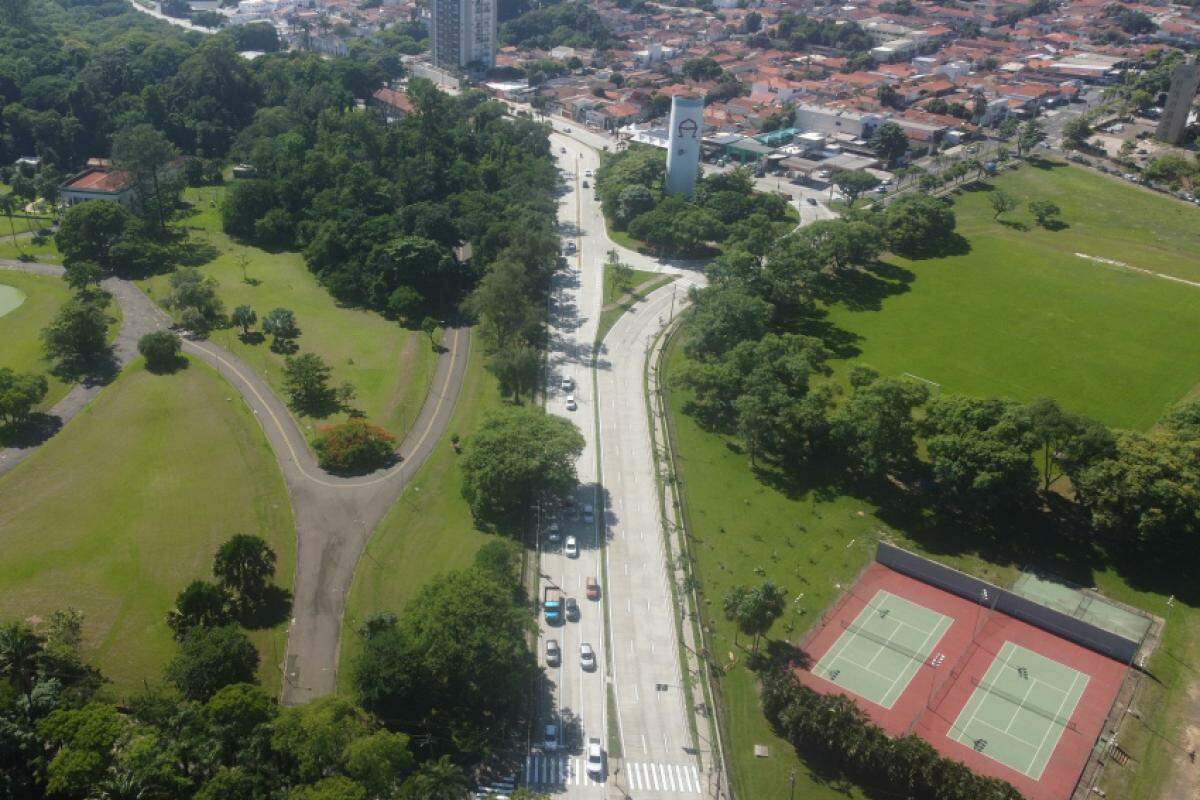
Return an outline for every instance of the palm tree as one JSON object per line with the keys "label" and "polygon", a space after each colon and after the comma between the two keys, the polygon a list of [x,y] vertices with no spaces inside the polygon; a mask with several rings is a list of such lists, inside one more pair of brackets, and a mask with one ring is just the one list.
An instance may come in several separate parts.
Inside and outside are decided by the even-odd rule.
{"label": "palm tree", "polygon": [[43,640],[29,626],[16,622],[0,626],[0,674],[7,675],[12,685],[26,696],[27,701],[32,702],[32,692],[37,680],[39,659],[43,648]]}
{"label": "palm tree", "polygon": [[147,787],[142,784],[138,777],[128,770],[118,770],[113,768],[105,779],[92,790],[87,800],[144,800],[149,794]]}
{"label": "palm tree", "polygon": [[0,205],[8,219],[13,240],[21,256],[23,256],[24,252],[20,245],[15,229],[13,218],[14,210],[16,206],[16,199],[14,194],[10,193],[0,197]]}
{"label": "palm tree", "polygon": [[466,774],[445,755],[438,760],[424,763],[418,771],[407,779],[401,789],[400,796],[403,800],[465,800],[470,789],[470,783]]}

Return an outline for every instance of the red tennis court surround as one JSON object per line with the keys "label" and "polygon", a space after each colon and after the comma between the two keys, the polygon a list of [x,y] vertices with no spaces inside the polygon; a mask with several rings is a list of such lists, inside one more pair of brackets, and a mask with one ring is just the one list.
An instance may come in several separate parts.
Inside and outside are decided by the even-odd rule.
{"label": "red tennis court surround", "polygon": [[[930,742],[941,754],[964,763],[976,772],[1007,780],[1030,800],[1068,800],[1095,744],[1125,676],[1125,665],[1021,621],[874,563],[829,611],[823,624],[810,634],[802,649],[815,666],[843,636],[853,632],[847,628],[881,590],[953,619],[891,707],[886,708],[804,668],[795,670],[801,682],[819,692],[847,694],[881,727],[893,736],[913,732]],[[1086,687],[1074,708],[1068,711],[1071,727],[1054,727],[1061,737],[1039,777],[1032,777],[948,736],[960,713],[1006,643],[1031,651],[1088,676]],[[879,640],[881,648],[892,644]],[[1043,739],[1049,748],[1053,739]]]}

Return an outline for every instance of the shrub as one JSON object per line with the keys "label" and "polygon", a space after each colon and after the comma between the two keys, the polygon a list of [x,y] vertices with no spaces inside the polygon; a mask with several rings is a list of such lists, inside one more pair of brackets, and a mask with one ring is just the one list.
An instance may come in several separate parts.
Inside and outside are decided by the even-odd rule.
{"label": "shrub", "polygon": [[314,445],[321,467],[334,473],[357,473],[366,472],[387,465],[394,457],[395,437],[382,428],[372,425],[361,419],[352,419],[344,423],[322,427]]}
{"label": "shrub", "polygon": [[156,331],[143,335],[138,342],[139,353],[145,358],[147,367],[151,372],[170,372],[178,366],[180,359],[181,344],[179,339],[172,333],[168,331]]}

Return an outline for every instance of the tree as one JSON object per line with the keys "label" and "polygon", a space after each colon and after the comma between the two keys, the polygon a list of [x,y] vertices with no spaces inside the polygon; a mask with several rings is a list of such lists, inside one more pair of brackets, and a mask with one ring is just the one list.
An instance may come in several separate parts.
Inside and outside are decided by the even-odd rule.
{"label": "tree", "polygon": [[811,244],[823,267],[835,272],[850,268],[867,266],[876,260],[884,247],[878,228],[869,222],[839,220],[822,220],[809,224],[797,233]]}
{"label": "tree", "polygon": [[351,418],[342,424],[321,427],[313,445],[321,468],[339,474],[360,474],[388,465],[396,458],[396,439],[390,433],[359,418]]}
{"label": "tree", "polygon": [[542,363],[541,351],[527,345],[505,345],[493,353],[488,363],[488,368],[497,378],[501,394],[512,396],[514,401],[519,401],[521,393],[527,393],[532,397],[538,386]]}
{"label": "tree", "polygon": [[1015,209],[1018,205],[1018,200],[1013,196],[1002,190],[993,190],[988,194],[990,204],[994,212],[994,220],[998,220],[1001,215],[1007,212]]}
{"label": "tree", "polygon": [[436,761],[425,762],[417,771],[405,781],[398,796],[400,800],[464,800],[469,794],[470,782],[463,770],[452,762],[449,756],[443,756]]}
{"label": "tree", "polygon": [[104,276],[103,270],[96,262],[85,260],[70,260],[65,265],[63,278],[74,291],[81,291],[97,287],[100,283]]}
{"label": "tree", "polygon": [[301,334],[293,312],[284,308],[275,308],[264,317],[262,323],[263,332],[274,337],[271,347],[274,352],[294,352],[296,347],[295,340]]}
{"label": "tree", "polygon": [[367,715],[345,698],[334,695],[327,695],[305,704],[281,709],[276,719],[270,743],[289,767],[289,772],[304,782],[315,781],[336,771],[343,765],[347,747],[354,741],[371,733],[373,726]]}
{"label": "tree", "polygon": [[34,407],[43,400],[48,390],[48,382],[44,376],[30,373],[17,373],[8,367],[0,367],[0,426],[19,426],[27,421]]}
{"label": "tree", "polygon": [[242,338],[249,337],[250,329],[257,321],[257,315],[253,308],[248,305],[239,305],[234,310],[230,318],[232,324],[242,328]]}
{"label": "tree", "polygon": [[255,683],[259,657],[255,647],[244,634],[232,626],[216,627],[200,627],[191,629],[182,640],[178,654],[167,665],[165,673],[167,679],[188,699],[206,703],[220,688],[237,683]]}
{"label": "tree", "polygon": [[1028,207],[1039,225],[1044,228],[1051,228],[1062,225],[1060,218],[1061,210],[1058,205],[1051,201],[1036,199],[1028,202]]}
{"label": "tree", "polygon": [[284,379],[284,388],[293,409],[305,414],[321,417],[326,416],[338,409],[338,390],[330,384],[331,369],[318,354],[306,353],[298,356],[289,356],[285,358]]}
{"label": "tree", "polygon": [[213,573],[224,589],[232,593],[242,607],[253,608],[263,600],[268,586],[275,573],[277,555],[261,537],[238,533],[221,545],[214,559]]}
{"label": "tree", "polygon": [[463,473],[462,493],[479,523],[491,526],[518,523],[536,497],[543,495],[564,498],[577,482],[575,461],[582,452],[585,440],[572,422],[533,408],[511,408],[495,412],[487,416],[474,435],[467,440],[461,465]]}
{"label": "tree", "polygon": [[875,188],[880,184],[880,180],[864,170],[839,170],[834,173],[832,181],[847,197],[849,204],[853,205],[857,198],[864,193]]}
{"label": "tree", "polygon": [[409,747],[409,736],[382,730],[351,740],[343,750],[343,760],[347,774],[366,789],[370,797],[390,797],[394,795],[404,777],[413,771],[414,760]]}
{"label": "tree", "polygon": [[73,206],[67,211],[55,236],[55,243],[68,267],[76,262],[94,262],[108,275],[116,270],[116,261],[113,257],[113,249],[135,225],[135,219],[121,204],[98,201],[87,201]]}
{"label": "tree", "polygon": [[183,640],[190,631],[197,627],[219,627],[229,624],[231,617],[229,612],[230,596],[224,588],[208,581],[194,580],[178,594],[174,606],[167,614],[167,622],[177,640]]}
{"label": "tree", "polygon": [[43,648],[44,642],[27,624],[16,622],[11,622],[0,625],[0,675],[6,675],[13,688],[23,694],[28,702],[32,703],[32,695],[38,674],[38,664]]}
{"label": "tree", "polygon": [[909,145],[908,139],[903,129],[897,123],[889,121],[876,128],[869,141],[870,146],[881,158],[885,159],[889,168],[893,167],[907,152]]}
{"label": "tree", "polygon": [[514,730],[518,726],[524,693],[538,666],[524,641],[531,625],[527,610],[514,591],[517,585],[506,576],[476,567],[436,577],[409,602],[398,625],[379,629],[363,642],[362,652],[354,667],[353,682],[356,698],[363,707],[383,717],[411,719],[418,728],[431,727],[440,736],[449,736],[461,753],[484,754],[496,746],[498,733]]}
{"label": "tree", "polygon": [[950,238],[956,226],[956,218],[952,207],[943,199],[921,194],[909,194],[890,204],[884,213],[883,220],[884,237],[892,250],[903,255],[914,257],[938,252]]}
{"label": "tree", "polygon": [[762,15],[755,11],[750,11],[744,19],[744,32],[748,34],[756,33],[761,30],[762,22]]}
{"label": "tree", "polygon": [[219,324],[224,313],[224,304],[217,295],[218,283],[214,277],[204,275],[199,269],[192,267],[178,267],[170,277],[171,290],[166,301],[168,307],[180,312],[193,308],[204,325],[197,332],[202,333]]}
{"label": "tree", "polygon": [[1062,129],[1063,142],[1068,147],[1074,149],[1081,149],[1086,145],[1087,141],[1092,134],[1092,130],[1086,118],[1082,116],[1076,116],[1067,122]]}
{"label": "tree", "polygon": [[1030,445],[1042,451],[1041,471],[1043,478],[1043,491],[1048,492],[1052,483],[1064,474],[1073,479],[1088,465],[1113,454],[1115,443],[1112,433],[1104,426],[1094,420],[1065,411],[1051,398],[1037,398],[1021,409],[1022,423],[1029,432]]}
{"label": "tree", "polygon": [[0,196],[0,207],[8,218],[12,240],[16,246],[19,254],[24,256],[24,252],[16,233],[13,219],[13,215],[16,209],[21,206],[13,193],[9,193],[4,195]]}
{"label": "tree", "polygon": [[910,467],[916,458],[914,411],[928,400],[929,391],[924,385],[912,381],[887,378],[880,378],[856,389],[831,420],[831,433],[852,466],[863,475],[879,479]]}
{"label": "tree", "polygon": [[689,358],[701,360],[719,357],[742,341],[759,339],[767,333],[774,310],[771,304],[750,291],[746,286],[738,282],[720,282],[712,286],[692,293],[693,308],[689,339],[685,342],[684,349]]}
{"label": "tree", "polygon": [[181,344],[179,338],[173,333],[169,331],[156,331],[143,335],[138,341],[138,351],[145,359],[147,368],[152,372],[166,372],[174,370],[178,365],[180,360]]}
{"label": "tree", "polygon": [[115,321],[108,315],[106,310],[111,301],[110,295],[100,292],[89,292],[76,294],[62,306],[55,318],[41,333],[44,351],[47,358],[56,362],[54,371],[65,377],[76,377],[99,364],[111,354],[107,339],[108,325]]}
{"label": "tree", "polygon": [[757,653],[760,636],[768,632],[773,624],[783,613],[786,608],[787,590],[768,581],[753,589],[743,586],[734,586],[726,594],[723,603],[723,608],[726,618],[735,623],[737,631],[754,637],[753,652]]}
{"label": "tree", "polygon": [[336,775],[324,778],[311,785],[295,787],[288,795],[288,800],[368,800],[367,790],[359,784],[342,775]]}
{"label": "tree", "polygon": [[611,275],[614,287],[619,295],[632,289],[633,268],[621,261],[618,251],[614,249],[608,251],[606,267]]}
{"label": "tree", "polygon": [[1017,154],[1018,158],[1029,155],[1035,147],[1046,139],[1046,134],[1041,124],[1036,120],[1030,120],[1023,126],[1020,129],[1017,140],[1018,150]]}
{"label": "tree", "polygon": [[169,167],[179,156],[178,151],[164,135],[149,124],[139,124],[117,132],[113,139],[112,156],[114,166],[130,173],[136,181],[136,189],[142,201],[142,205],[153,209],[161,232],[165,234],[167,208],[175,204],[165,196],[164,185]]}

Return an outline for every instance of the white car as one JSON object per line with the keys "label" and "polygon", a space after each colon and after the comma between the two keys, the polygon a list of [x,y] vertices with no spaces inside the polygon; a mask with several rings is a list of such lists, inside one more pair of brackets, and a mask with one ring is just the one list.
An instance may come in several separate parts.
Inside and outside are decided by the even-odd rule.
{"label": "white car", "polygon": [[585,171],[585,177],[593,177],[593,171],[589,169]]}
{"label": "white car", "polygon": [[568,395],[566,399],[566,406],[567,410],[572,411],[577,410],[577,404],[575,399],[573,395]]}
{"label": "white car", "polygon": [[561,380],[561,387],[562,391],[571,392],[574,387],[574,382],[572,378],[568,375],[564,375]]}
{"label": "white car", "polygon": [[589,643],[582,643],[580,646],[580,661],[582,669],[590,672],[596,668],[596,661],[595,654],[592,647]]}
{"label": "white car", "polygon": [[576,537],[572,536],[568,536],[566,539],[564,550],[566,556],[572,558],[578,557],[578,547]]}
{"label": "white car", "polygon": [[604,755],[599,738],[589,738],[587,749],[587,759],[586,768],[588,773],[597,776],[602,775],[604,770]]}
{"label": "white car", "polygon": [[558,738],[558,726],[555,724],[545,724],[545,734],[543,744],[543,749],[547,751],[552,751],[557,750],[559,745]]}

